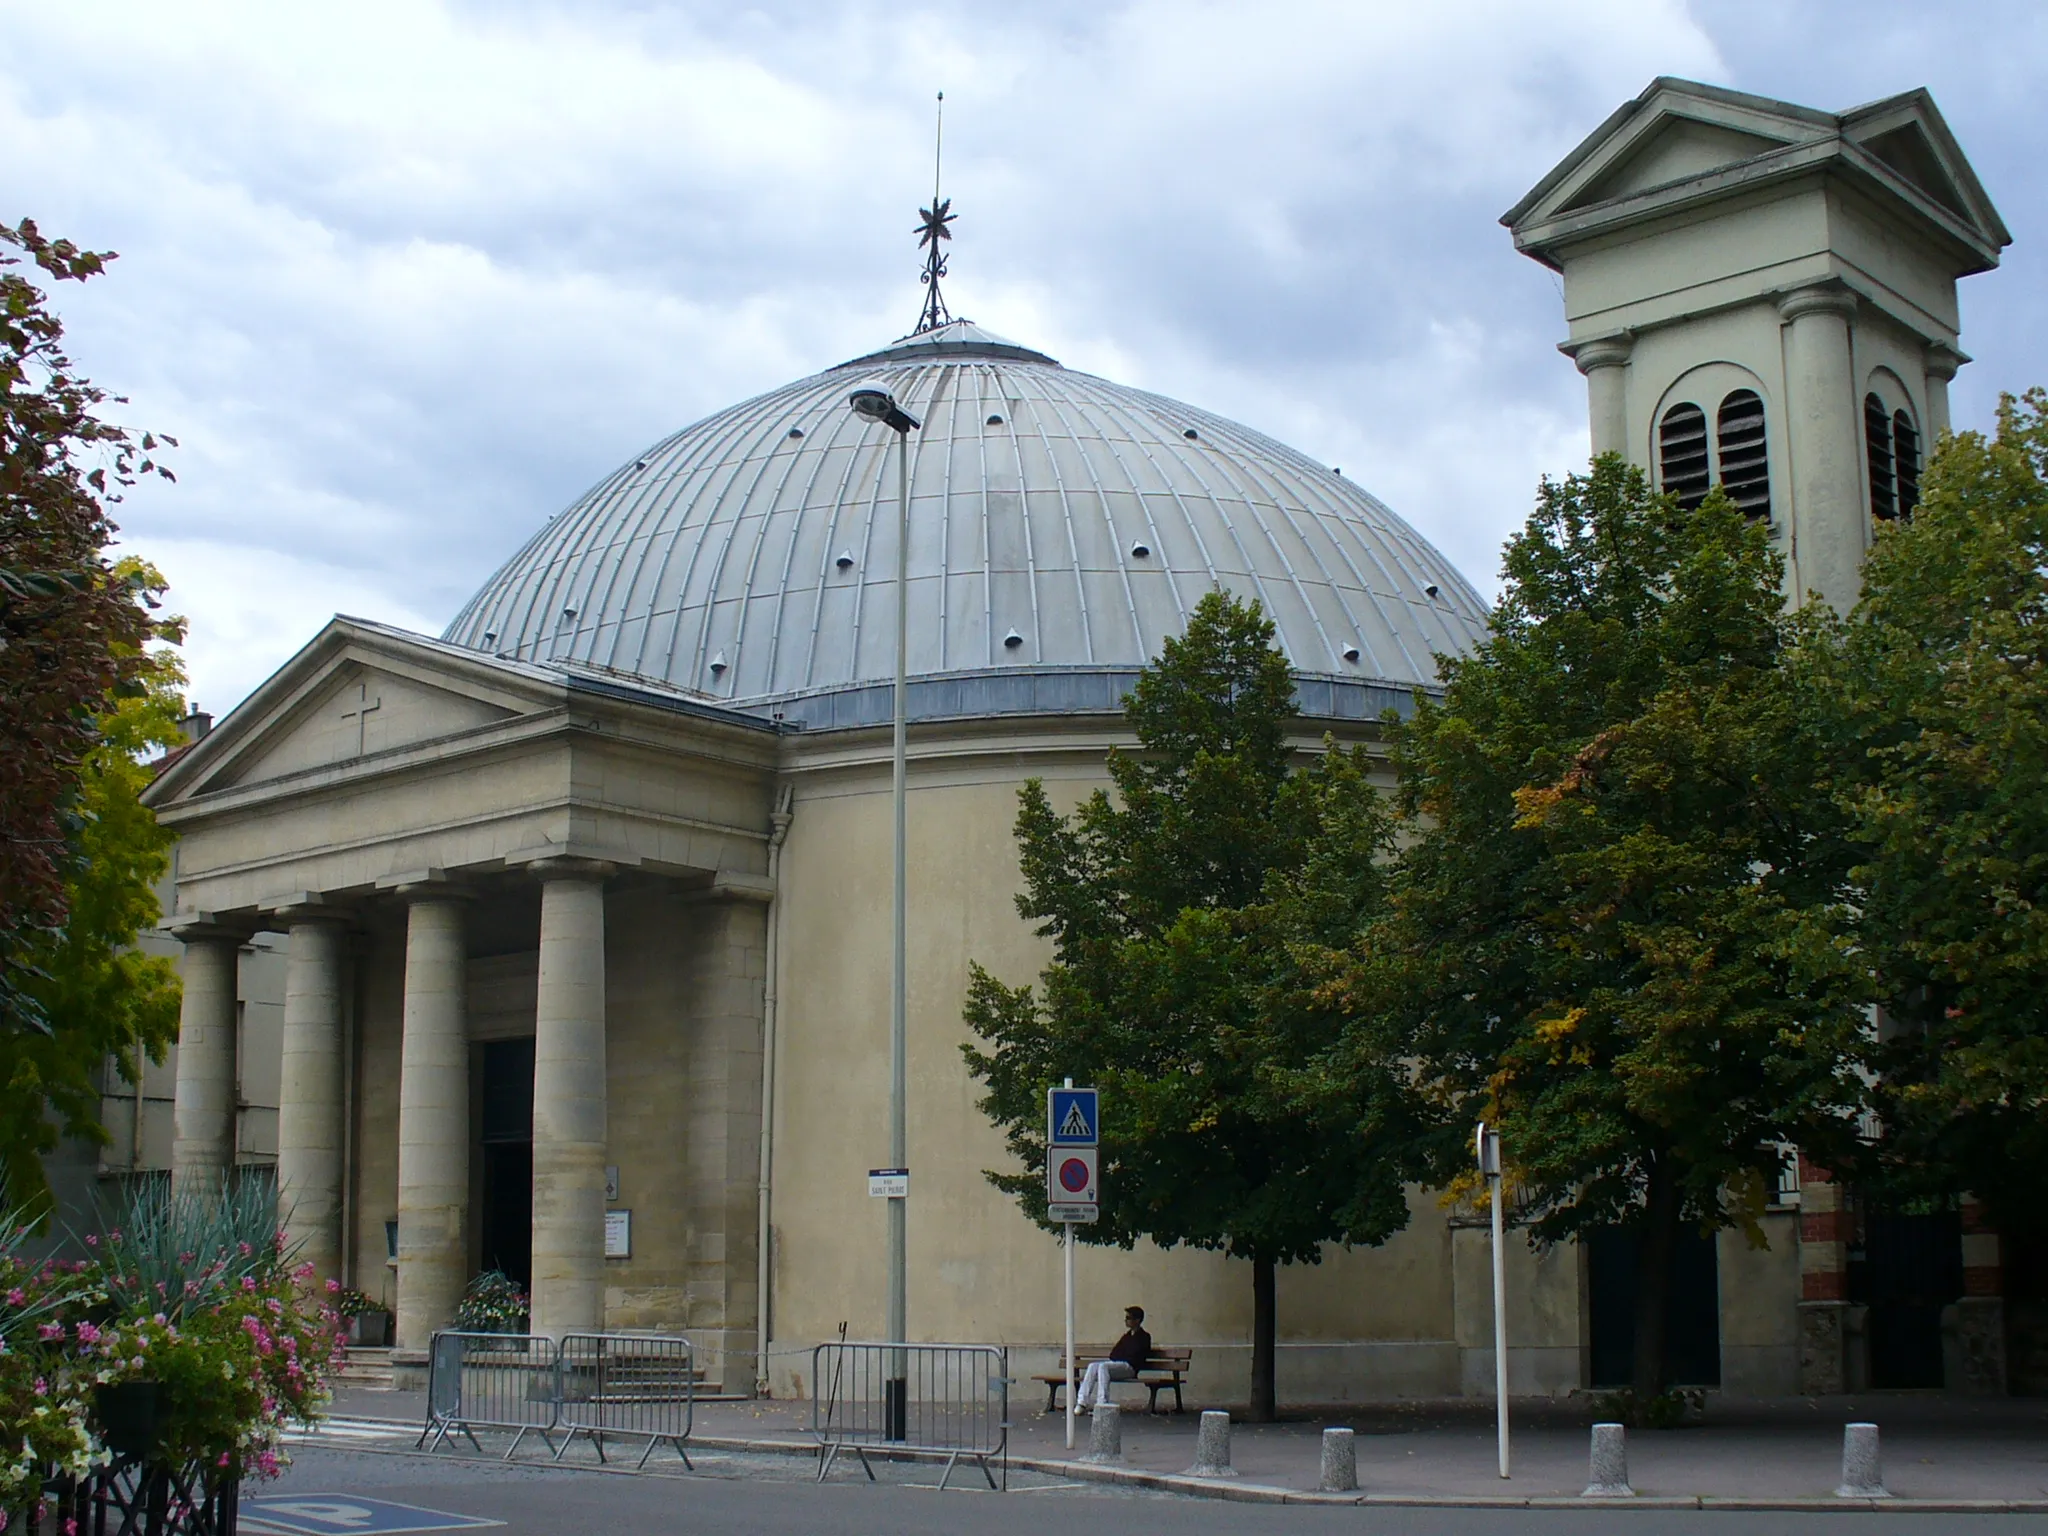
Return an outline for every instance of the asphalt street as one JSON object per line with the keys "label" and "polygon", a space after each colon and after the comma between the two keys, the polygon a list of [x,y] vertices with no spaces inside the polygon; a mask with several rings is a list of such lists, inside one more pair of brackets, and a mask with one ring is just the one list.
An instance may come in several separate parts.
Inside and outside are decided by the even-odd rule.
{"label": "asphalt street", "polygon": [[[1969,1536],[2048,1536],[2048,1516],[1827,1510],[1810,1513],[1630,1509],[1516,1510],[1270,1506],[1079,1486],[1012,1474],[1012,1492],[996,1493],[956,1487],[944,1492],[891,1479],[870,1485],[855,1464],[821,1486],[808,1481],[809,1463],[797,1458],[722,1457],[693,1452],[697,1474],[672,1469],[637,1475],[449,1455],[431,1457],[301,1444],[285,1477],[245,1494],[245,1528],[312,1535],[463,1529],[527,1536],[622,1532],[789,1533],[793,1536],[951,1536],[963,1532],[1021,1536],[1110,1531],[1120,1536],[1204,1536],[1208,1533],[1360,1533],[1364,1536],[1564,1536],[1592,1530],[1626,1536],[1842,1536],[1861,1531],[1917,1536],[1962,1532]],[[908,1475],[933,1480],[930,1467]]]}

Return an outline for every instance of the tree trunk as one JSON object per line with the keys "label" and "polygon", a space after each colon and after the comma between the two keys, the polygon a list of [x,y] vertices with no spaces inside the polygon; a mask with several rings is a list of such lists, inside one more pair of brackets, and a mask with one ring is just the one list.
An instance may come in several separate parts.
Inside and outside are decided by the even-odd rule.
{"label": "tree trunk", "polygon": [[1276,1339],[1275,1265],[1269,1259],[1253,1258],[1254,1304],[1252,1374],[1249,1421],[1257,1423],[1273,1422],[1276,1417],[1275,1359]]}
{"label": "tree trunk", "polygon": [[1668,1386],[1669,1303],[1673,1261],[1681,1216],[1681,1201],[1675,1173],[1665,1157],[1657,1157],[1651,1164],[1638,1261],[1634,1322],[1632,1389],[1639,1405],[1661,1394]]}

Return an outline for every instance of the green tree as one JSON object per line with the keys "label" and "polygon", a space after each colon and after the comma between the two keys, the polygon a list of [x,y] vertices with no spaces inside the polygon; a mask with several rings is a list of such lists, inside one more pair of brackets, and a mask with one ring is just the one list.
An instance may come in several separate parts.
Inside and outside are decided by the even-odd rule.
{"label": "green tree", "polygon": [[1891,1171],[1945,1193],[1968,1187],[1987,1200],[2001,1224],[2036,1223],[2038,1171],[2048,1151],[2048,390],[2002,401],[1994,436],[1966,432],[1944,440],[1931,460],[1914,517],[1883,532],[1866,566],[1864,598],[1843,629],[1835,661],[1844,790],[1859,851],[1857,943],[1874,968],[1889,1027],[1881,1062],[1881,1104]]}
{"label": "green tree", "polygon": [[1767,535],[1718,492],[1693,513],[1651,493],[1641,472],[1608,455],[1586,476],[1544,483],[1533,516],[1505,550],[1506,589],[1483,646],[1443,667],[1445,695],[1391,726],[1402,809],[1413,821],[1388,914],[1365,935],[1342,989],[1360,1017],[1346,1050],[1364,1063],[1408,1053],[1441,1120],[1436,1174],[1470,1194],[1470,1123],[1482,1117],[1501,1128],[1510,1186],[1535,1239],[1555,1240],[1620,1223],[1642,1244],[1634,1328],[1634,1390],[1645,1400],[1667,1388],[1667,1280],[1679,1232],[1756,1223],[1787,1141],[1828,1157],[1852,1139],[1860,1024],[1858,971],[1832,929],[1843,870],[1839,822],[1787,653],[1807,623],[1783,613],[1783,566]]}
{"label": "green tree", "polygon": [[139,475],[169,474],[150,457],[159,441],[145,433],[138,439],[96,414],[109,397],[77,374],[63,348],[63,327],[23,265],[25,259],[52,281],[82,281],[100,273],[111,256],[43,237],[31,221],[0,227],[0,701],[0,946],[0,1039],[50,1027],[27,987],[26,952],[64,923],[67,879],[78,856],[75,813],[79,767],[94,743],[99,723],[117,696],[138,687],[154,598],[138,571],[117,571],[105,553],[115,531],[106,510]]}
{"label": "green tree", "polygon": [[1392,822],[1368,780],[1364,754],[1331,745],[1304,769],[1287,737],[1294,717],[1292,676],[1260,609],[1214,593],[1200,602],[1182,639],[1170,640],[1125,701],[1140,750],[1108,758],[1115,794],[1097,791],[1069,817],[1057,813],[1037,780],[1024,789],[1016,828],[1025,885],[1017,906],[1054,945],[1041,989],[1008,986],[974,966],[965,1018],[988,1048],[965,1047],[971,1070],[988,1085],[982,1104],[1025,1171],[987,1175],[1045,1225],[1044,1091],[1067,1076],[1103,1089],[1103,1218],[1082,1239],[1130,1248],[1140,1239],[1218,1251],[1250,1261],[1255,1299],[1251,1415],[1268,1420],[1275,1410],[1276,1265],[1318,1262],[1325,1243],[1376,1244],[1406,1224],[1403,1182],[1415,1172],[1406,1081],[1394,1071],[1363,1071],[1335,1085],[1315,1069],[1342,1027],[1312,963],[1320,949],[1347,945],[1382,904]]}
{"label": "green tree", "polygon": [[[154,621],[156,644],[117,659],[132,684],[102,719],[77,771],[69,815],[63,923],[30,935],[19,952],[26,994],[44,1028],[16,1033],[0,1044],[0,1174],[8,1205],[39,1206],[47,1190],[40,1158],[66,1134],[102,1143],[108,1138],[99,1120],[101,1069],[112,1056],[132,1078],[143,1054],[159,1062],[177,1034],[180,990],[176,969],[167,959],[145,955],[134,947],[137,934],[159,917],[155,884],[167,870],[172,836],[139,799],[155,771],[150,762],[181,742],[183,668],[168,644],[181,637],[182,620]],[[122,560],[114,568],[115,579],[145,591],[162,590],[162,576],[140,561]]]}

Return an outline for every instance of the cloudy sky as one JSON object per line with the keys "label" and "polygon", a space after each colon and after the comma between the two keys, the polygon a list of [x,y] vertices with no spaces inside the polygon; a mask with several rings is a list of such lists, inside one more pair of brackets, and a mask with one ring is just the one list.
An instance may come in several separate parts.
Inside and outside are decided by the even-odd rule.
{"label": "cloudy sky", "polygon": [[127,543],[163,567],[194,630],[188,650],[197,701],[223,713],[339,610],[434,631],[545,517],[653,440],[726,404],[860,353],[910,328],[920,300],[911,228],[930,187],[932,94],[946,90],[946,184],[960,214],[949,293],[955,310],[1081,367],[1239,418],[1346,470],[1419,527],[1485,590],[1539,474],[1574,468],[1586,454],[1583,383],[1553,348],[1563,324],[1554,277],[1514,252],[1497,216],[1605,115],[1663,72],[1836,109],[1923,83],[1931,88],[2017,238],[2001,271],[1966,283],[1957,425],[1984,425],[1999,391],[2048,381],[2048,247],[2038,215],[2048,183],[2048,6],[2014,3],[1597,0],[1419,5],[1378,0],[1037,0],[1027,5],[834,3],[223,3],[0,0],[0,126],[8,217],[121,254],[109,277],[62,295],[75,358],[93,378],[131,397],[122,417],[179,436],[178,485],[141,492],[121,510]]}

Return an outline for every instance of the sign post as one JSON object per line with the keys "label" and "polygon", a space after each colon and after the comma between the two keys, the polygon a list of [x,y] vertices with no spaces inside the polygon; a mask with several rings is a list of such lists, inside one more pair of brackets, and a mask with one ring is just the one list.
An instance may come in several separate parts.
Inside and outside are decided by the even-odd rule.
{"label": "sign post", "polygon": [[1066,1078],[1063,1087],[1048,1090],[1047,1150],[1046,1163],[1049,1218],[1062,1222],[1065,1280],[1065,1309],[1066,1446],[1071,1451],[1075,1443],[1076,1400],[1075,1337],[1075,1267],[1074,1228],[1077,1222],[1095,1222],[1099,1211],[1098,1185],[1099,1095],[1094,1088],[1075,1088],[1072,1078]]}
{"label": "sign post", "polygon": [[1505,1479],[1510,1477],[1510,1454],[1503,1239],[1503,1182],[1500,1134],[1480,1121],[1476,1134],[1476,1148],[1479,1170],[1488,1183],[1491,1224],[1494,1333],[1496,1364],[1497,1426],[1499,1476]]}

